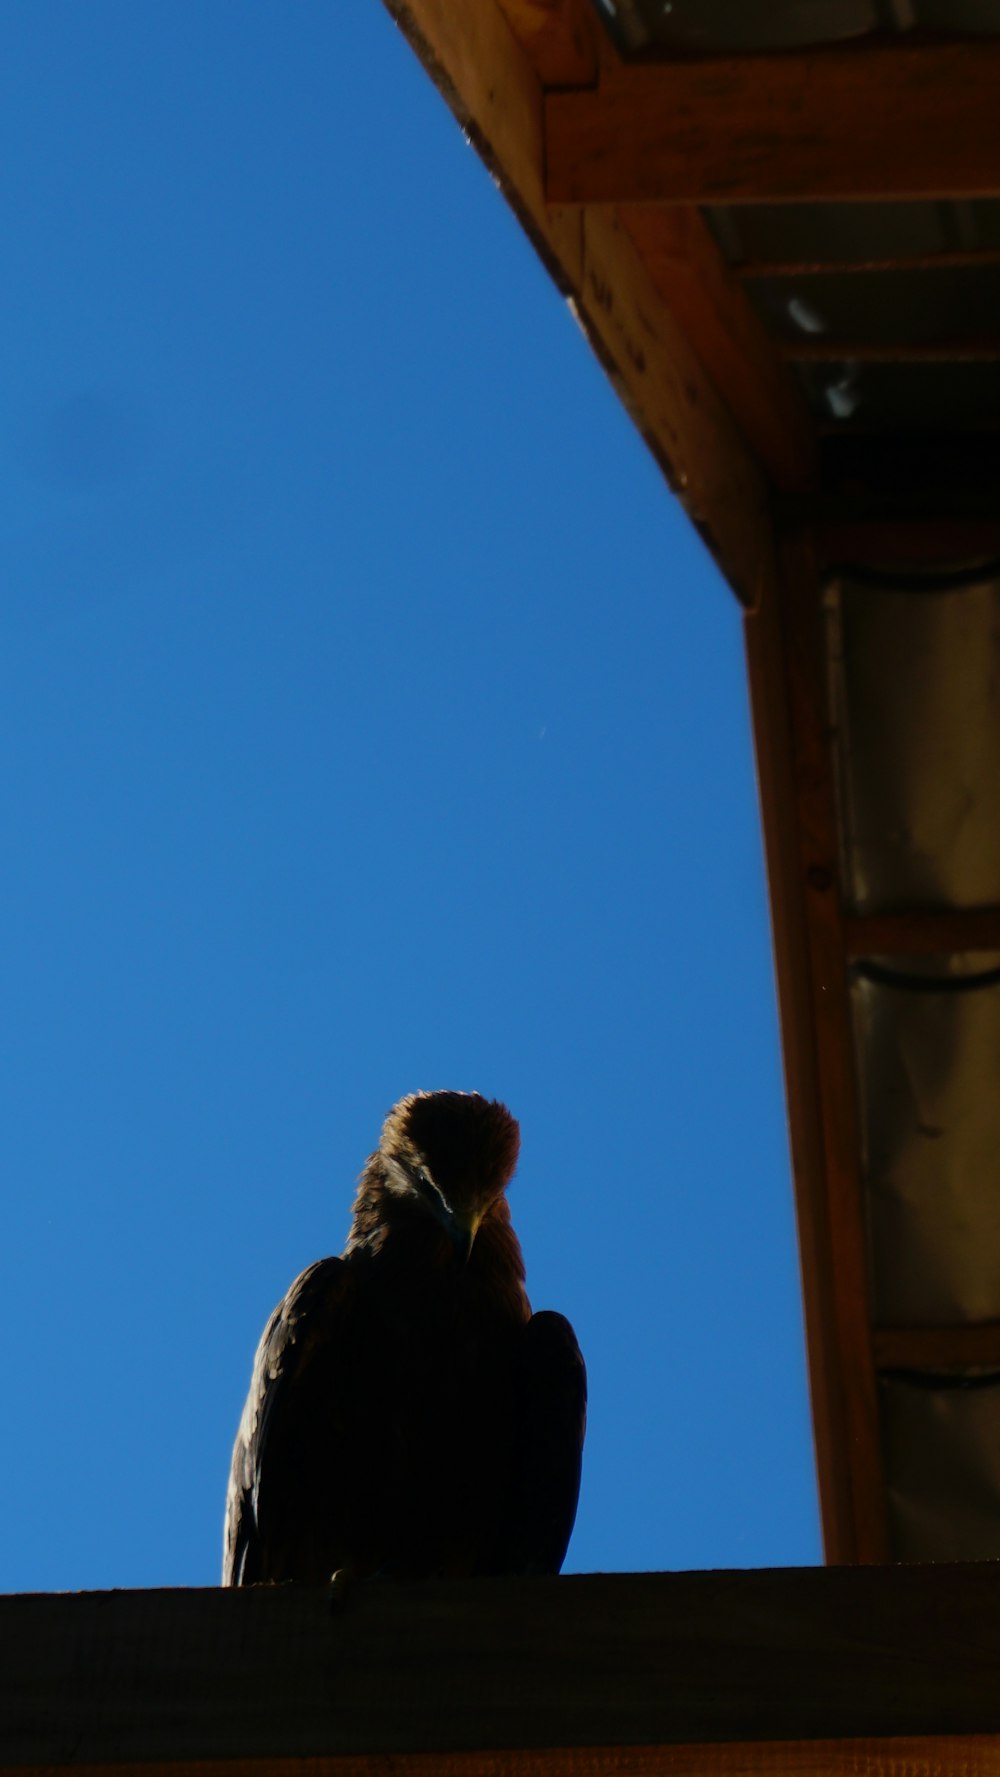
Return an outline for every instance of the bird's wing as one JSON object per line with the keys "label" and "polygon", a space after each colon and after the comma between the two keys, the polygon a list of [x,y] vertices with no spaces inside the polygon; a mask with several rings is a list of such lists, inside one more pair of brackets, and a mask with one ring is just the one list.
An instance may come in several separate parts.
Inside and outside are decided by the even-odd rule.
{"label": "bird's wing", "polygon": [[571,1324],[559,1313],[544,1311],[535,1313],[525,1325],[520,1338],[516,1435],[511,1505],[506,1528],[503,1570],[510,1573],[533,1574],[559,1573],[576,1517],[586,1420],[587,1388],[584,1361]]}
{"label": "bird's wing", "polygon": [[[238,1585],[264,1580],[329,1577],[325,1551],[315,1546],[335,1530],[338,1485],[343,1483],[345,1463],[349,1463],[349,1372],[355,1320],[353,1277],[343,1259],[329,1258],[313,1264],[298,1277],[269,1319],[256,1352],[250,1387],[235,1445],[226,1508],[222,1583]],[[325,1484],[329,1493],[325,1500],[319,1492]]]}

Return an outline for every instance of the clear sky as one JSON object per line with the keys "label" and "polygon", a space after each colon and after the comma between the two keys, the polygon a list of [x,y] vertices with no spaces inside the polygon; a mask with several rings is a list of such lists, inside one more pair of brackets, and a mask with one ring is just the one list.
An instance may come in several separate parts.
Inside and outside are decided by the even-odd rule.
{"label": "clear sky", "polygon": [[6,1342],[0,1589],[214,1584],[229,1453],[262,1321],[299,1268],[344,1243],[354,1181],[390,1103],[412,1088],[469,1087],[506,1100],[522,1122],[522,1162],[510,1196],[535,1302],[570,1314],[589,1362],[592,1413],[571,1570],[812,1563],[819,1547],[773,984],[738,608],[667,490],[519,229],[378,0],[87,0],[6,0],[0,14],[0,195],[5,268],[0,703],[3,1278]]}

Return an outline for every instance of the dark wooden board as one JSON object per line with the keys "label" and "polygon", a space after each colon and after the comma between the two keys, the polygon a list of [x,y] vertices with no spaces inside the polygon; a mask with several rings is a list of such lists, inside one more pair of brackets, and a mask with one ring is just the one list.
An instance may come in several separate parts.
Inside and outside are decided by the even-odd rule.
{"label": "dark wooden board", "polygon": [[7,1597],[0,1601],[0,1766],[55,1768],[112,1763],[313,1758],[558,1748],[604,1748],[1000,1733],[1000,1563],[960,1566],[570,1577],[550,1580],[363,1584],[340,1614],[331,1616],[323,1590],[294,1587]]}

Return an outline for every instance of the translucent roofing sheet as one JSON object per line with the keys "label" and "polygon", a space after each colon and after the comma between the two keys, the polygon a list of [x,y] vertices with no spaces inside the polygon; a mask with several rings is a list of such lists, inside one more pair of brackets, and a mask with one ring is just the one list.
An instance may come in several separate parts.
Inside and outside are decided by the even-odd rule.
{"label": "translucent roofing sheet", "polygon": [[[1000,568],[970,567],[947,575],[844,576],[827,590],[827,655],[848,911],[889,913],[918,908],[943,911],[1000,903]],[[851,989],[862,1140],[861,1168],[868,1237],[871,1316],[876,1327],[922,1330],[990,1325],[1000,1317],[1000,952],[913,957],[870,957],[855,964]],[[933,1369],[912,1365],[882,1372],[879,1396],[891,1553],[896,1560],[1000,1557],[1000,1376],[948,1361]]]}
{"label": "translucent roofing sheet", "polygon": [[1000,956],[972,958],[956,968],[936,959],[919,969],[897,958],[880,963],[874,980],[861,975],[852,987],[863,1124],[863,1164],[867,1200],[874,1315],[878,1324],[919,1326],[963,1324],[1000,1319],[1000,968]]}
{"label": "translucent roofing sheet", "polygon": [[1000,781],[1000,570],[992,577],[946,589],[932,580],[884,585],[845,580],[830,594],[831,650],[843,815],[845,880],[854,910],[865,913],[920,906],[964,908],[1000,903],[1000,824],[997,786]]}
{"label": "translucent roofing sheet", "polygon": [[974,1560],[1000,1557],[1000,1378],[987,1375],[964,1378],[891,1376],[883,1379],[880,1392],[891,1555],[894,1560]]}
{"label": "translucent roofing sheet", "polygon": [[614,38],[626,53],[734,53],[844,42],[878,32],[917,29],[958,34],[993,34],[999,31],[995,0],[592,0]]}

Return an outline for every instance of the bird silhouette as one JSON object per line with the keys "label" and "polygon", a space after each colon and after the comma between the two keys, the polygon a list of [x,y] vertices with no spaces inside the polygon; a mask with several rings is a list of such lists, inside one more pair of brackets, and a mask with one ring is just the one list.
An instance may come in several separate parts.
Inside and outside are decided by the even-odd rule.
{"label": "bird silhouette", "polygon": [[235,1446],[226,1509],[223,1584],[295,1581],[342,1584],[372,1574],[418,1577],[559,1572],[576,1513],[586,1412],[586,1371],[572,1327],[562,1315],[530,1309],[523,1261],[505,1195],[519,1153],[519,1127],[506,1107],[472,1092],[412,1093],[392,1109],[360,1179],[344,1254],[314,1263],[297,1278],[263,1330]]}

